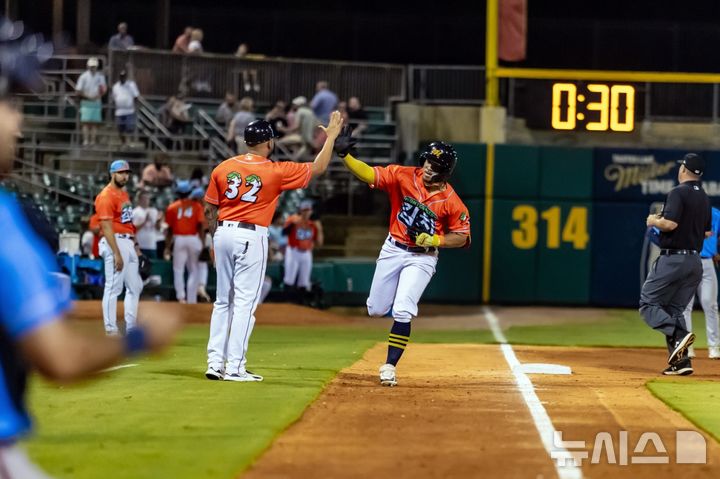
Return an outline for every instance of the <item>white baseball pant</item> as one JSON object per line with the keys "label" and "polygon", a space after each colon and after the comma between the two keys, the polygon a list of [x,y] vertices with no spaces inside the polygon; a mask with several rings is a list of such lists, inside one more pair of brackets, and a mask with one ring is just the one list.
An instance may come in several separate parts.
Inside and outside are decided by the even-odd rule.
{"label": "white baseball pant", "polygon": [[379,255],[367,303],[368,314],[372,316],[383,316],[391,312],[394,319],[399,322],[409,322],[418,314],[418,303],[424,291],[435,272],[438,259],[437,254],[413,253],[406,251],[386,240]]}
{"label": "white baseball pant", "polygon": [[214,236],[215,262],[217,273],[216,299],[211,317],[210,334],[207,351],[209,367],[231,374],[244,374],[248,344],[255,321],[254,313],[260,300],[267,262],[268,248],[267,227],[257,226],[255,231],[237,227],[237,222],[223,220],[223,225],[218,227]]}
{"label": "white baseball pant", "polygon": [[[188,304],[193,304],[197,303],[197,291],[199,282],[198,265],[198,260],[202,247],[202,243],[198,235],[175,235],[173,242],[173,266],[174,284],[177,300],[182,301],[186,300]],[[185,279],[185,270],[186,266],[188,271],[187,290]]]}
{"label": "white baseball pant", "polygon": [[[718,309],[718,282],[712,258],[702,258],[703,273],[701,281],[697,289],[697,295],[705,315],[708,347],[716,347],[720,346],[720,333]],[[694,294],[684,312],[685,323],[688,331],[692,331],[692,318],[691,314],[693,309],[695,298]],[[694,352],[691,348],[690,352]]]}
{"label": "white baseball pant", "polygon": [[305,289],[309,292],[312,288],[311,283],[311,276],[313,259],[312,250],[301,250],[293,247],[287,246],[284,261],[285,272],[284,277],[284,283],[290,285]]}
{"label": "white baseball pant", "polygon": [[134,328],[137,322],[138,301],[143,289],[143,283],[139,273],[139,262],[132,237],[128,235],[115,234],[115,239],[124,264],[122,271],[115,271],[114,255],[105,238],[100,239],[99,252],[104,261],[105,275],[105,282],[102,303],[104,326],[107,334],[118,334],[117,319],[117,298],[122,292],[125,286],[124,311],[126,330]]}

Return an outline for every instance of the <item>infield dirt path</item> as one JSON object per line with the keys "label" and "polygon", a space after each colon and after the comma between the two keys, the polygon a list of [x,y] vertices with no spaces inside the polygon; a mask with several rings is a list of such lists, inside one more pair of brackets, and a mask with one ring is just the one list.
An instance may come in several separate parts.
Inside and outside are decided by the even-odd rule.
{"label": "infield dirt path", "polygon": [[[425,478],[444,477],[552,478],[558,477],[498,345],[434,345],[412,344],[398,371],[399,387],[382,389],[377,383],[377,366],[384,360],[385,345],[378,345],[352,366],[341,372],[297,423],[293,424],[242,478],[330,477],[334,478],[389,477]],[[675,431],[698,429],[649,393],[644,384],[648,379],[656,377],[663,355],[662,351],[582,348],[515,347],[520,362],[547,362],[572,366],[573,376],[529,375],[554,425],[569,440],[585,440],[591,458],[596,432],[607,431],[614,437],[616,457],[619,461],[619,431],[629,431],[629,461],[641,432],[657,432],[668,449],[671,464],[675,462]],[[582,472],[585,478],[701,478],[720,477],[720,446],[708,436],[708,465],[609,464],[604,453],[598,465],[583,463]],[[699,360],[700,378],[720,379],[720,363]],[[655,456],[651,445],[645,456]]]}

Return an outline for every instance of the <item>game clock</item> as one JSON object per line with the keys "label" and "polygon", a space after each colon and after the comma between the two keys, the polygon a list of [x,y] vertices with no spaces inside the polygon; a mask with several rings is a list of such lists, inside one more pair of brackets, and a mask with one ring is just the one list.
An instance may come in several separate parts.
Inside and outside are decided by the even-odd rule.
{"label": "game clock", "polygon": [[566,131],[609,132],[627,133],[634,131],[636,123],[637,98],[635,85],[627,84],[611,84],[598,82],[538,81],[533,83],[528,90],[527,114],[526,119],[528,127]]}

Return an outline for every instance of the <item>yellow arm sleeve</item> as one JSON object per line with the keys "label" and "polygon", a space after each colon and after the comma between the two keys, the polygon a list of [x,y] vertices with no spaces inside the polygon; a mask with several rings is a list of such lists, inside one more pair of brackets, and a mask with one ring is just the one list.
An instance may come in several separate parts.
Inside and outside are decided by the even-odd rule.
{"label": "yellow arm sleeve", "polygon": [[357,178],[366,183],[372,185],[375,183],[375,173],[374,169],[362,161],[355,158],[349,154],[342,159],[347,167]]}

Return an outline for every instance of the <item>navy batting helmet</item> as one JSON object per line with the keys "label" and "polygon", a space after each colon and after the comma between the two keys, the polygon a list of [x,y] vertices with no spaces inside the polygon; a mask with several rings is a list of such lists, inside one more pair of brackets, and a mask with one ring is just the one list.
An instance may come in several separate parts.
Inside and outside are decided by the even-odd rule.
{"label": "navy batting helmet", "polygon": [[277,137],[275,130],[269,122],[264,120],[256,120],[247,125],[244,131],[244,140],[247,146],[255,146]]}
{"label": "navy batting helmet", "polygon": [[426,160],[430,163],[432,170],[435,174],[433,177],[433,182],[443,182],[448,181],[454,170],[457,162],[457,155],[453,147],[441,141],[436,141],[429,144],[421,154],[420,159],[423,164]]}

